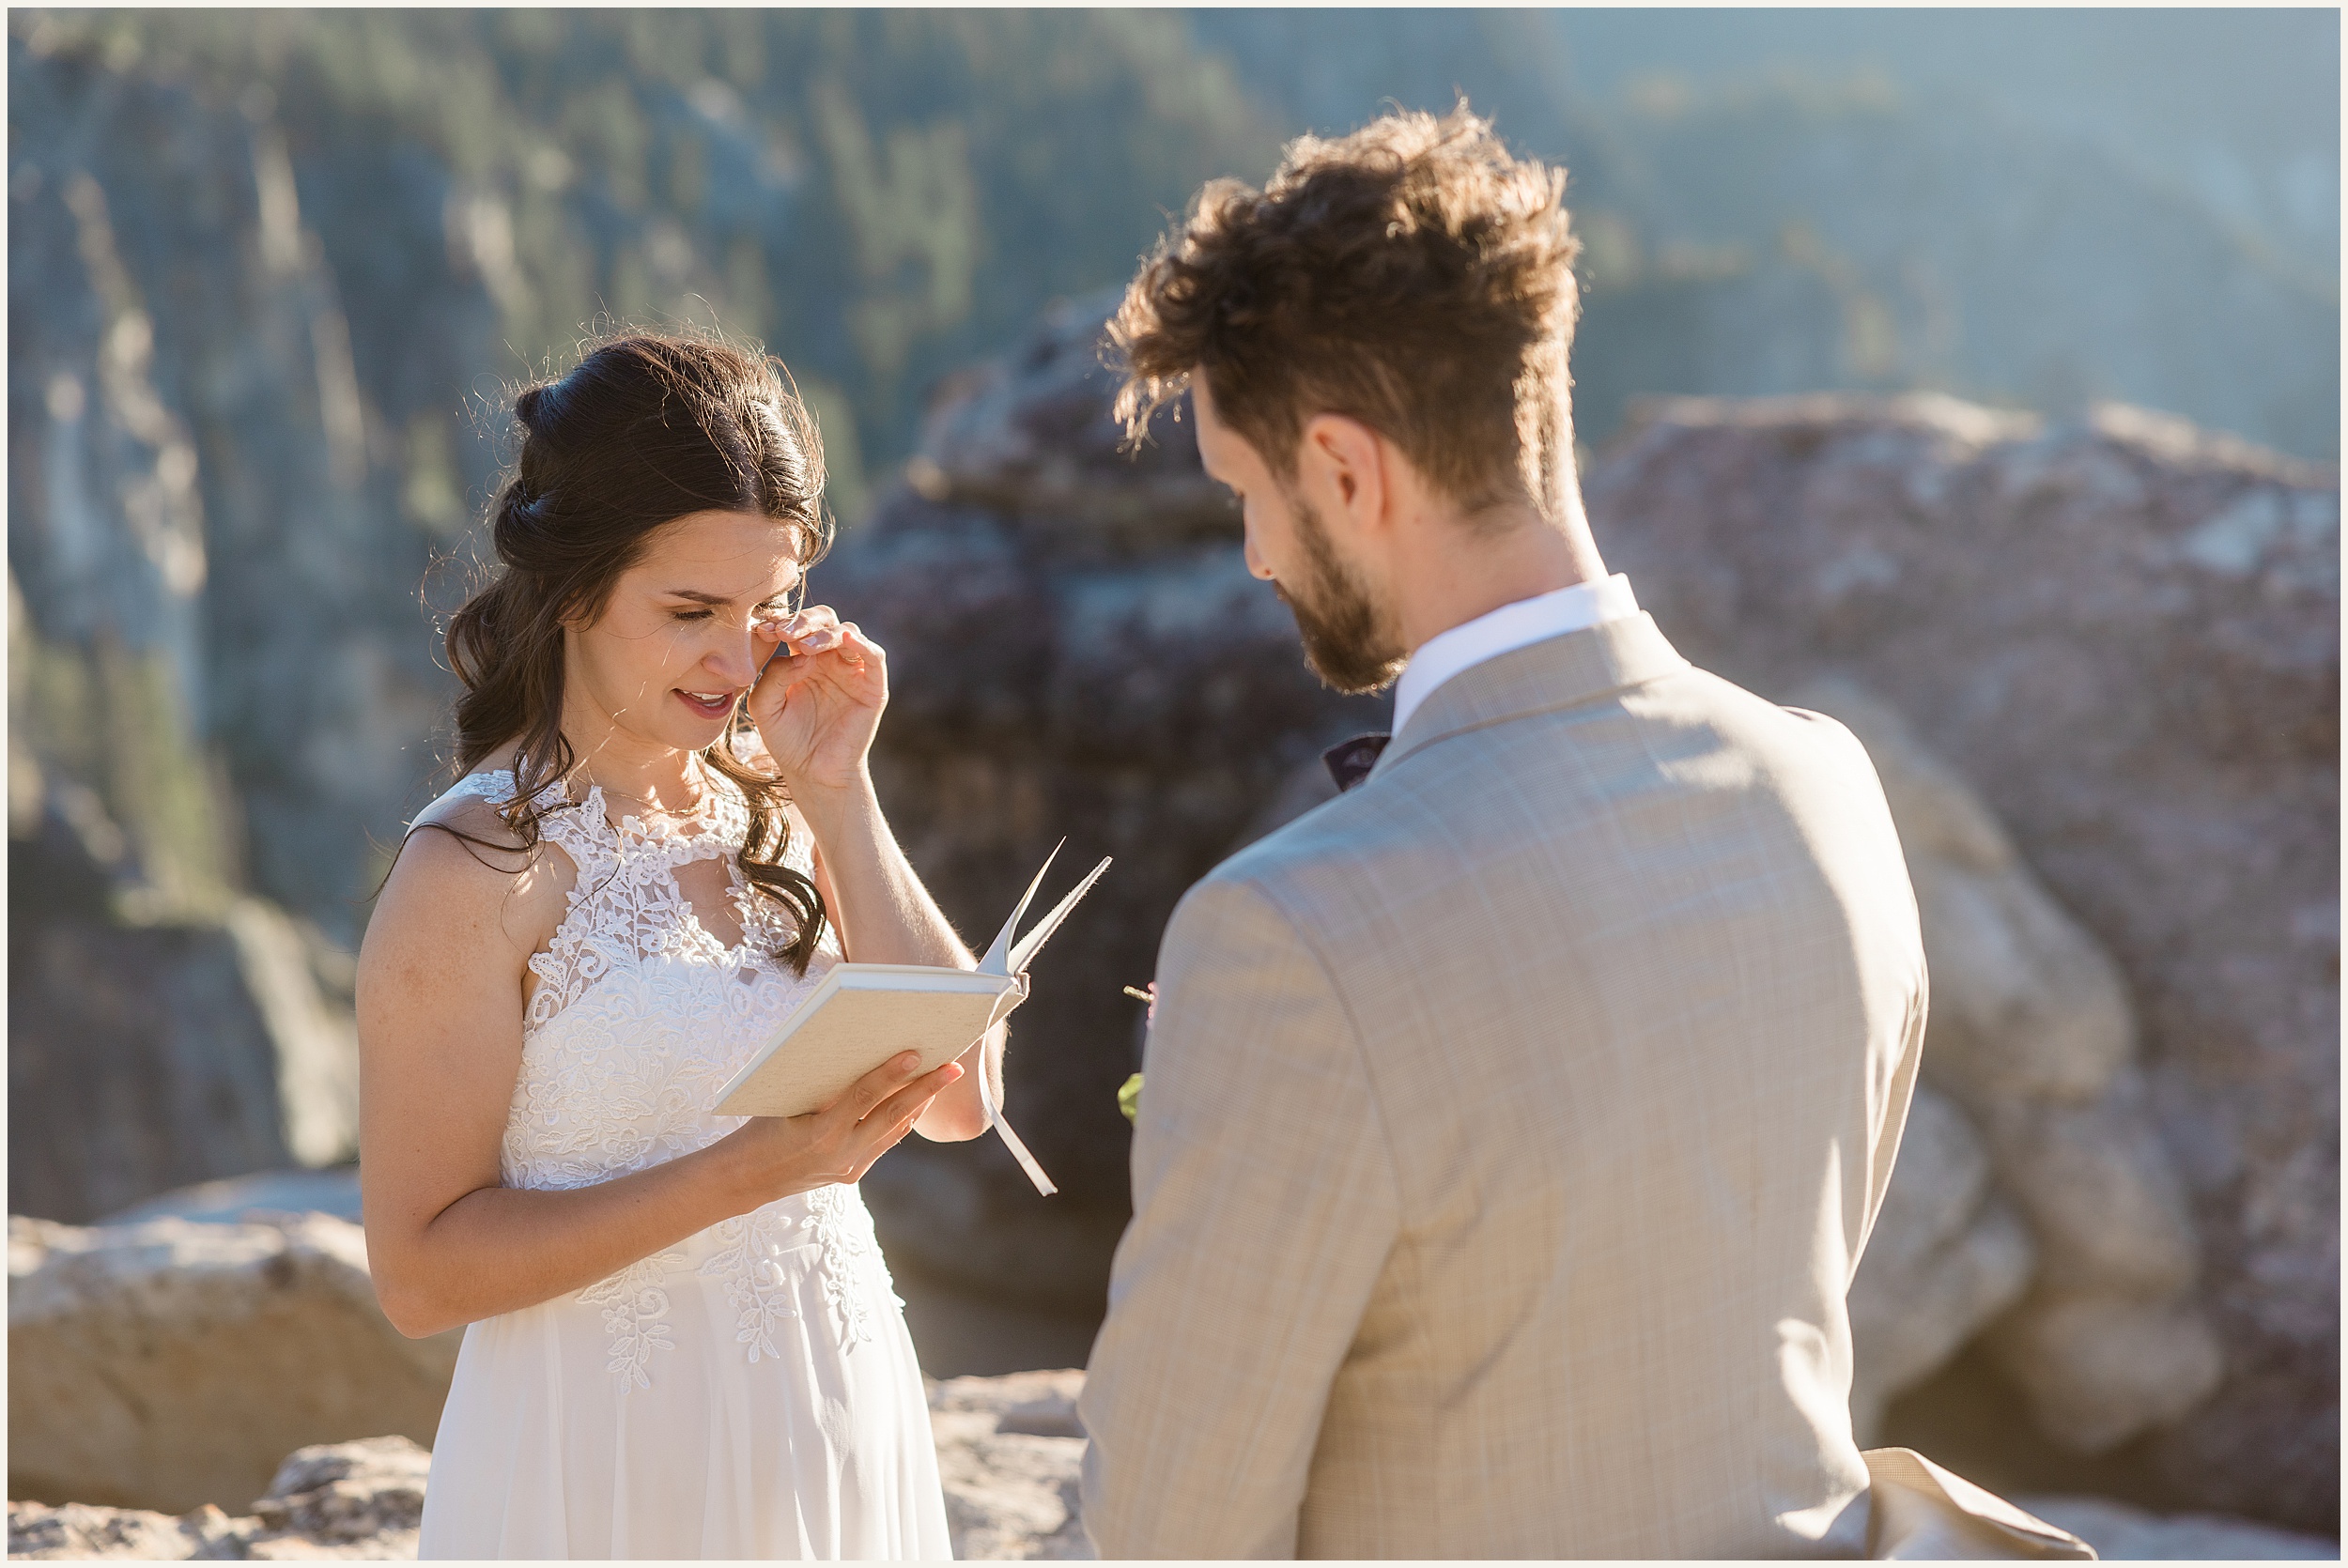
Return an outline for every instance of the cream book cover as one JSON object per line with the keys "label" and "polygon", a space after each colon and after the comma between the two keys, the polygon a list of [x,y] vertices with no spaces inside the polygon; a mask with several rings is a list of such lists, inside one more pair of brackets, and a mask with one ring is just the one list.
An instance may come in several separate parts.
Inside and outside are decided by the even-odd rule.
{"label": "cream book cover", "polygon": [[[919,1053],[923,1072],[960,1055],[1027,999],[1027,967],[1048,938],[1112,863],[1105,857],[1025,937],[1013,942],[1013,933],[1058,852],[1055,848],[976,969],[838,962],[783,1021],[776,1034],[720,1091],[717,1111],[729,1115],[800,1115],[823,1109],[869,1071],[908,1048]],[[995,1106],[982,1073],[978,1087],[991,1123],[1041,1192],[1057,1191]]]}

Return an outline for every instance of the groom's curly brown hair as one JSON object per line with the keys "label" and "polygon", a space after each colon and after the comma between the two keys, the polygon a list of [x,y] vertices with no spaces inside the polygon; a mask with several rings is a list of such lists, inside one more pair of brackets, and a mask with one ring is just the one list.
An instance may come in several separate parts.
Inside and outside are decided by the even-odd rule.
{"label": "groom's curly brown hair", "polygon": [[1132,439],[1202,371],[1220,419],[1252,444],[1276,474],[1290,479],[1305,421],[1326,411],[1365,422],[1396,443],[1425,476],[1472,513],[1521,496],[1554,518],[1572,457],[1567,357],[1579,306],[1564,171],[1514,156],[1463,101],[1440,118],[1419,111],[1390,115],[1339,139],[1297,138],[1262,192],[1228,178],[1209,183],[1132,282],[1108,331],[1125,370],[1116,412]]}

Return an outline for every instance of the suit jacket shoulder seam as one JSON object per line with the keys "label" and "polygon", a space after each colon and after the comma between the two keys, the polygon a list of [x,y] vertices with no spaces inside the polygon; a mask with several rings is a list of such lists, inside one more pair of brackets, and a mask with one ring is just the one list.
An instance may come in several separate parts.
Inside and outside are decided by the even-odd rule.
{"label": "suit jacket shoulder seam", "polygon": [[1395,756],[1384,771],[1398,770],[1417,757],[1453,740],[1509,724],[1539,718],[1620,698],[1624,694],[1689,673],[1697,668],[1683,661],[1681,667],[1547,705],[1523,708],[1463,722],[1416,741]]}

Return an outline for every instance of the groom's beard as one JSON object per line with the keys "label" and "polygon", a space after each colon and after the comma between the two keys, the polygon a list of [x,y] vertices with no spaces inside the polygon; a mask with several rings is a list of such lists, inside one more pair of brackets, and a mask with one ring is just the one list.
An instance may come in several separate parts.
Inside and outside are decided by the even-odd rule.
{"label": "groom's beard", "polygon": [[1367,592],[1338,558],[1318,515],[1301,498],[1292,500],[1297,530],[1310,566],[1307,581],[1295,593],[1275,580],[1274,592],[1290,607],[1299,628],[1307,665],[1328,686],[1349,695],[1382,691],[1398,676],[1408,655],[1382,627]]}

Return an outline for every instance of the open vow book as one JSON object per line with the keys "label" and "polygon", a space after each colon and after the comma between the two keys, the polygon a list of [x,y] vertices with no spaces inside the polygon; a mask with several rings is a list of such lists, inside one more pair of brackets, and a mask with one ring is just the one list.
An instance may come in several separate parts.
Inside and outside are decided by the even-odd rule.
{"label": "open vow book", "polygon": [[[1013,933],[1058,852],[1055,847],[976,970],[929,966],[839,962],[785,1019],[775,1037],[721,1089],[717,1111],[725,1115],[801,1115],[827,1106],[862,1076],[907,1048],[919,1053],[925,1072],[959,1056],[1027,997],[1027,964],[1112,862],[1106,857],[1025,937],[1013,942]],[[994,1104],[983,1070],[977,1085],[987,1117],[1039,1191],[1047,1195],[1058,1191]]]}

